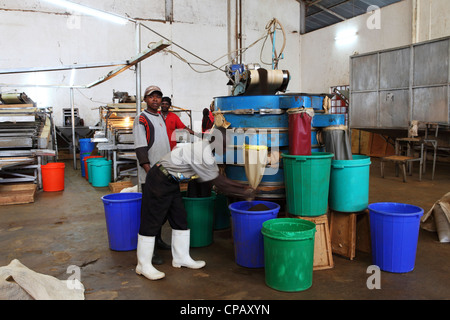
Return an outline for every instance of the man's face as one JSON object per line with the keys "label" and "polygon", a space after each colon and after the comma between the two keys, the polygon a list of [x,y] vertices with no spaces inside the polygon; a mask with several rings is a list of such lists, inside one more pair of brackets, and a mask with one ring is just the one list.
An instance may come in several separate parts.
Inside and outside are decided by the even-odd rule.
{"label": "man's face", "polygon": [[146,102],[148,110],[149,108],[152,112],[156,113],[161,105],[162,97],[163,96],[156,92],[154,92],[149,95],[145,96],[144,101]]}
{"label": "man's face", "polygon": [[167,101],[163,101],[161,104],[161,108],[162,112],[167,113],[170,107],[170,105]]}

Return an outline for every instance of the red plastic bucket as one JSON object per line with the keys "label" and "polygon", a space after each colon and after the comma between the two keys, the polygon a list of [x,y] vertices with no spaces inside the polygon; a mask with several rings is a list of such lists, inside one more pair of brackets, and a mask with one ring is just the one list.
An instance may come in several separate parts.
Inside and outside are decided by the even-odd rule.
{"label": "red plastic bucket", "polygon": [[298,109],[288,110],[289,140],[289,155],[311,155],[311,125],[312,117],[308,113],[303,110]]}
{"label": "red plastic bucket", "polygon": [[43,190],[52,192],[53,191],[60,191],[64,190],[64,176],[65,164],[56,162],[54,163],[49,163],[45,165],[41,165],[42,180],[43,186]]}

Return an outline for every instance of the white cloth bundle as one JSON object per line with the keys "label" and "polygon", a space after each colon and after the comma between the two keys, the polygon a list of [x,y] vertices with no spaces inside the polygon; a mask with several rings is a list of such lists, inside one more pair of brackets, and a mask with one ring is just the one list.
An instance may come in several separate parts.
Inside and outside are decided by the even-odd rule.
{"label": "white cloth bundle", "polygon": [[59,280],[51,276],[41,274],[31,270],[18,261],[20,260],[15,259],[7,266],[0,267],[0,300],[84,300],[84,286],[77,279],[71,280]]}
{"label": "white cloth bundle", "polygon": [[450,192],[449,192],[436,202],[428,212],[422,216],[421,223],[422,229],[429,231],[438,233],[438,237],[440,242],[446,243],[450,242]]}

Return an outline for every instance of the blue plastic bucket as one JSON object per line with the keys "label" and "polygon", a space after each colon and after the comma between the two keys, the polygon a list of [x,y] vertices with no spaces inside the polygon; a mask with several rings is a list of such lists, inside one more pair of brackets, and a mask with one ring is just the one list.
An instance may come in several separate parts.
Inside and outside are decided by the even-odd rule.
{"label": "blue plastic bucket", "polygon": [[329,197],[329,208],[335,211],[346,212],[356,212],[364,210],[367,208],[369,199],[369,180],[371,159],[367,156],[359,155],[353,155],[351,160],[332,160],[331,163],[330,184]]}
{"label": "blue plastic bucket", "polygon": [[[264,241],[262,233],[261,234],[262,225],[265,221],[276,218],[281,207],[276,203],[265,201],[241,201],[230,204],[229,207],[231,214],[235,256],[236,263],[241,266],[252,268],[259,268],[264,267]],[[263,204],[269,208],[269,210],[261,211],[248,211],[257,204]]]}
{"label": "blue plastic bucket", "polygon": [[95,187],[107,187],[111,181],[111,176],[112,176],[111,172],[112,168],[112,161],[110,160],[106,160],[100,161],[102,160],[98,161],[94,161],[92,164],[91,175],[92,173],[92,186]]}
{"label": "blue plastic bucket", "polygon": [[86,138],[84,139],[79,139],[80,151],[80,155],[82,154],[86,154],[90,155],[94,149],[95,147],[95,143],[90,141],[92,140],[90,138]]}
{"label": "blue plastic bucket", "polygon": [[102,197],[104,207],[106,222],[110,250],[121,251],[126,251],[135,250],[137,247],[138,231],[139,233],[142,195],[141,193],[114,193]]}
{"label": "blue plastic bucket", "polygon": [[82,177],[85,177],[86,174],[85,169],[85,158],[91,155],[89,154],[91,153],[85,153],[80,155],[80,159],[81,173]]}
{"label": "blue plastic bucket", "polygon": [[370,224],[372,248],[372,256],[373,264],[379,266],[381,270],[396,273],[405,273],[414,270],[420,222],[420,218],[424,212],[422,208],[412,205],[400,203],[383,202],[368,205],[370,216]]}

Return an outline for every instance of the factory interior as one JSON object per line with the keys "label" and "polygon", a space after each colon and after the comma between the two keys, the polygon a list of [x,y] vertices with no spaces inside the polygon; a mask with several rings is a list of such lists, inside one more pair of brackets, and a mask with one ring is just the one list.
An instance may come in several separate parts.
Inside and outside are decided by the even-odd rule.
{"label": "factory interior", "polygon": [[[446,0],[238,0],[216,1],[140,0],[129,2],[78,0],[35,0],[23,2],[0,0],[0,42],[2,46],[0,73],[0,300],[137,300],[149,302],[152,309],[167,310],[167,314],[216,317],[252,315],[271,316],[296,313],[304,301],[444,301],[450,299],[450,30],[450,2]],[[150,215],[163,218],[160,236],[146,235]],[[187,230],[171,228],[180,225],[177,220],[187,221]],[[216,143],[221,132],[225,132],[224,143]]]}

